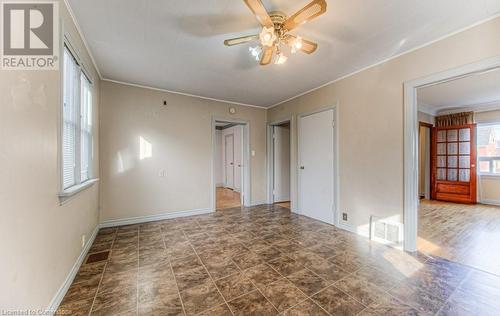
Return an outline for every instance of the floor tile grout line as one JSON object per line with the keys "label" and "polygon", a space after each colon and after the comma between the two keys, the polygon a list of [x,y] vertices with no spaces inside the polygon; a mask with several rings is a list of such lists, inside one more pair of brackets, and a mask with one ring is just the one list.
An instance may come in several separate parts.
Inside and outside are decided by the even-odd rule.
{"label": "floor tile grout line", "polygon": [[[313,300],[312,297],[320,292],[325,289],[331,286],[332,284],[316,292],[309,296],[294,284],[287,277],[283,275],[276,269],[270,265],[269,265],[271,268],[288,281],[303,294],[307,297],[303,300],[286,310],[282,312],[280,313],[282,313],[292,308],[293,308],[306,301],[309,300],[311,301],[323,310],[329,315],[332,315],[325,308]],[[323,278],[307,268],[306,266],[299,263],[301,265],[302,269],[305,269],[317,276],[323,280],[329,282]],[[296,262],[297,262],[295,259],[291,258],[286,254],[283,254]],[[296,242],[291,239],[288,239],[294,242]]]}
{"label": "floor tile grout line", "polygon": [[[364,307],[363,310],[367,308],[363,303],[358,300],[347,293],[336,287],[334,284],[343,279],[348,277],[348,276],[352,275],[362,269],[364,267],[360,267],[360,268],[350,273],[341,268],[341,270],[342,270],[348,273],[347,275],[340,279],[334,282],[333,282],[326,287],[314,293],[309,296],[299,288],[295,286],[295,284],[291,283],[308,298],[305,299],[309,299],[312,301],[330,315],[331,315],[324,307],[319,304],[315,302],[315,301],[312,297],[326,289],[332,286],[333,286],[340,291],[353,299]],[[305,269],[310,272],[314,275],[327,282],[330,282],[313,271],[305,265],[301,265],[303,269]],[[278,274],[286,279],[291,282],[288,278],[284,276],[278,271],[271,266],[269,265],[272,269],[276,271]],[[305,301],[305,300],[304,300],[293,306],[296,306]],[[297,262],[294,258],[290,258],[296,262]],[[327,259],[323,259],[326,261],[330,263]],[[304,247],[305,250],[309,247]],[[332,263],[336,266],[338,266],[336,264]]]}
{"label": "floor tile grout line", "polygon": [[163,227],[160,227],[161,234],[162,236],[162,240],[166,254],[167,254],[167,260],[176,285],[177,291],[178,296],[181,303],[182,311],[183,309],[183,314],[186,315],[184,304],[181,296],[178,284],[177,279],[173,270],[172,264],[171,261],[170,256],[168,253],[164,235],[163,232]]}
{"label": "floor tile grout line", "polygon": [[[90,316],[92,312],[95,302],[97,296],[99,292],[99,289],[101,285],[103,278],[107,268],[108,263],[111,258],[109,256],[104,266],[95,294],[88,314]],[[117,228],[114,233],[114,235],[110,250],[110,255],[113,248],[117,235],[118,228]]]}
{"label": "floor tile grout line", "polygon": [[[305,299],[300,301],[296,304],[292,306],[280,313],[284,313],[284,312],[293,308],[308,300],[310,300],[315,304],[325,311],[328,315],[332,315],[331,314],[313,300],[312,301],[312,296],[318,293],[315,293],[310,296],[308,295],[299,288],[285,276],[283,275],[273,267],[270,265],[269,265],[271,268],[272,269],[275,271],[282,277],[289,282],[306,297]],[[275,282],[270,283],[271,284]]]}
{"label": "floor tile grout line", "polygon": [[[230,311],[232,315],[234,315],[225,298],[220,291],[215,282],[204,263],[199,256],[197,252],[190,239],[188,238],[183,229],[181,230],[185,238],[187,239],[189,244],[193,250],[196,256],[201,263],[209,277],[211,281],[224,301],[227,307]],[[212,306],[196,314],[198,314],[202,313],[212,308],[216,306]],[[199,226],[198,222],[196,220],[196,224]]]}
{"label": "floor tile grout line", "polygon": [[[259,293],[271,304],[278,314],[279,312],[279,311],[277,307],[268,299],[255,283],[253,280],[249,279],[248,279]],[[243,276],[245,275],[244,272],[231,258],[230,260],[235,264],[238,269],[239,269]],[[246,270],[253,268],[254,266],[247,269]],[[264,264],[265,264],[267,265],[268,264],[264,262]],[[257,266],[261,264],[256,265]],[[268,266],[270,267],[269,264]],[[251,292],[253,292],[252,290]],[[247,292],[246,294],[248,294]],[[272,270],[272,267],[271,268]]]}

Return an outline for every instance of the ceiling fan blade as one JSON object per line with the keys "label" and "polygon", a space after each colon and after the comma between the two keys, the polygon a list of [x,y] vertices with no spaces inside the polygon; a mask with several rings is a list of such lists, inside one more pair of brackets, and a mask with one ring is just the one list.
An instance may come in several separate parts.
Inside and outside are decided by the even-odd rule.
{"label": "ceiling fan blade", "polygon": [[290,31],[298,26],[310,21],[313,19],[326,12],[327,4],[325,0],[314,0],[293,15],[288,18],[284,23],[285,28]]}
{"label": "ceiling fan blade", "polygon": [[254,14],[261,25],[267,27],[274,27],[274,24],[262,3],[261,0],[244,0],[244,1],[249,8]]}
{"label": "ceiling fan blade", "polygon": [[[305,53],[310,54],[316,51],[318,44],[314,42],[301,38],[302,46],[299,50]],[[286,38],[286,42],[289,46],[293,46],[295,41],[297,37],[293,35],[289,34],[287,34]]]}
{"label": "ceiling fan blade", "polygon": [[302,39],[302,46],[300,50],[305,53],[310,54],[316,51],[318,44],[311,41],[306,40]]}
{"label": "ceiling fan blade", "polygon": [[273,54],[274,56],[275,46],[267,47],[265,46],[262,51],[262,54],[260,62],[261,65],[268,65],[272,60]]}
{"label": "ceiling fan blade", "polygon": [[225,40],[224,43],[227,46],[232,46],[241,44],[256,40],[260,39],[259,38],[259,35],[248,35],[250,36],[246,36],[235,38]]}

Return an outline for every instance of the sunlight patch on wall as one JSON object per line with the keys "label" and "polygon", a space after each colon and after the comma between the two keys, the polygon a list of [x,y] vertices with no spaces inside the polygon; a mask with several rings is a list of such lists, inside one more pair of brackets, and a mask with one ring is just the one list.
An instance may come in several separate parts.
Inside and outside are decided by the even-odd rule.
{"label": "sunlight patch on wall", "polygon": [[146,140],[141,136],[139,138],[139,143],[140,147],[139,156],[140,160],[153,157],[152,156],[152,144]]}
{"label": "sunlight patch on wall", "polygon": [[133,167],[134,163],[132,155],[129,149],[124,149],[117,152],[116,163],[116,167],[117,173],[123,173],[127,171]]}

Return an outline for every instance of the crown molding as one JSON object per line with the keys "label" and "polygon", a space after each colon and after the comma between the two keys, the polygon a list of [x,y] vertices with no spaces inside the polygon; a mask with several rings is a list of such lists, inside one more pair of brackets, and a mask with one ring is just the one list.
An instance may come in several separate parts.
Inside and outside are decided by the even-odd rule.
{"label": "crown molding", "polygon": [[369,69],[383,64],[400,57],[431,45],[440,41],[458,34],[473,28],[479,25],[483,24],[500,17],[500,12],[494,15],[452,32],[433,40],[390,57],[355,71],[323,84],[317,87],[308,90],[287,99],[274,104],[266,108],[270,109],[297,98],[315,91],[324,87],[332,84],[347,78],[355,75]]}
{"label": "crown molding", "polygon": [[68,0],[64,0],[64,2],[71,18],[74,24],[87,52],[98,75],[101,80],[103,79],[99,68],[92,53],[81,28],[71,7]]}
{"label": "crown molding", "polygon": [[131,86],[133,87],[147,89],[162,92],[180,95],[190,97],[213,101],[224,103],[231,105],[237,105],[255,108],[266,110],[267,107],[248,104],[219,99],[207,97],[186,93],[175,91],[159,88],[150,86],[115,80],[106,78],[102,78],[102,81],[105,81],[123,85]]}
{"label": "crown molding", "polygon": [[441,115],[451,114],[460,112],[464,112],[471,111],[476,113],[492,111],[496,110],[500,110],[500,100],[495,100],[493,101],[475,104],[452,106],[441,107],[436,109],[436,114]]}
{"label": "crown molding", "polygon": [[494,15],[457,30],[433,40],[385,59],[362,68],[325,83],[318,86],[276,103],[269,106],[261,106],[226,100],[208,97],[171,90],[121,81],[103,77],[96,62],[74,13],[70,5],[68,0],[63,0],[80,36],[96,70],[101,80],[111,82],[159,91],[181,95],[198,98],[230,104],[245,106],[263,109],[270,109],[315,91],[332,84],[355,75],[369,69],[380,65],[433,44],[440,41],[453,36],[500,17],[500,12]]}

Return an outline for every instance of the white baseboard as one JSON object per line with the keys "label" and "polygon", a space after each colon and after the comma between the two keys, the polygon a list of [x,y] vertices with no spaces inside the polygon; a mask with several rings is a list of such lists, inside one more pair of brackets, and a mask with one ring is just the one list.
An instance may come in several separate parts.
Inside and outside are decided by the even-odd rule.
{"label": "white baseboard", "polygon": [[47,310],[50,315],[53,315],[57,310],[66,293],[71,285],[86,256],[96,237],[99,229],[99,225],[97,225],[93,231],[92,234],[86,243],[75,263],[68,274],[66,278],[61,286],[58,290],[48,306]]}
{"label": "white baseboard", "polygon": [[118,226],[135,224],[148,222],[169,219],[189,216],[200,215],[215,212],[210,208],[203,208],[205,209],[200,209],[180,211],[169,212],[153,215],[134,217],[122,219],[109,220],[102,222],[99,226],[100,228],[113,227]]}
{"label": "white baseboard", "polygon": [[500,200],[488,199],[481,199],[480,203],[483,204],[491,205],[500,206]]}
{"label": "white baseboard", "polygon": [[360,236],[367,237],[360,234],[356,231],[356,229],[350,225],[344,222],[340,221],[339,221],[338,225],[335,225],[336,227],[347,231],[352,233],[362,235]]}

